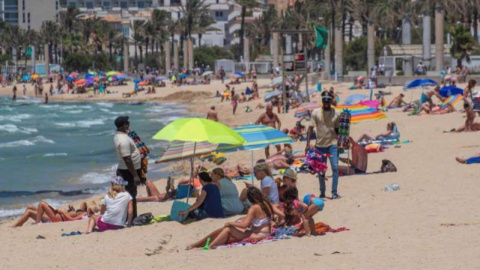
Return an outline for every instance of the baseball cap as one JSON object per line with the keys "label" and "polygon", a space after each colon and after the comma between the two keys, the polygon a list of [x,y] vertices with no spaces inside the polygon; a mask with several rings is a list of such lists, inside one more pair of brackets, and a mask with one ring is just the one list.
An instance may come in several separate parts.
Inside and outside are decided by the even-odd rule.
{"label": "baseball cap", "polygon": [[120,127],[124,126],[124,125],[129,123],[129,117],[127,116],[120,116],[115,119],[114,123],[117,128]]}
{"label": "baseball cap", "polygon": [[128,182],[126,181],[121,177],[117,176],[118,177],[112,177],[110,181],[112,184],[124,186],[128,185]]}
{"label": "baseball cap", "polygon": [[333,97],[332,93],[326,90],[322,92],[321,95],[322,100],[332,100],[333,98]]}
{"label": "baseball cap", "polygon": [[297,174],[294,170],[289,168],[290,169],[286,169],[282,175],[294,180],[297,180]]}

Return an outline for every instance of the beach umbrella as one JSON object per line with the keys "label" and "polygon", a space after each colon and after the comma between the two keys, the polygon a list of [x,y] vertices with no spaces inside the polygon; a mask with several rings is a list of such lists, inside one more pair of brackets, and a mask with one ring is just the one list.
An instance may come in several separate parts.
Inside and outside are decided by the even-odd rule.
{"label": "beach umbrella", "polygon": [[272,79],[270,86],[274,86],[282,83],[282,77],[276,77]]}
{"label": "beach umbrella", "polygon": [[79,73],[77,72],[72,72],[69,76],[73,78],[77,78],[79,75]]}
{"label": "beach umbrella", "polygon": [[107,77],[116,76],[118,72],[116,71],[110,71],[106,73],[106,75]]}
{"label": "beach umbrella", "polygon": [[373,108],[363,105],[358,104],[356,105],[346,105],[338,106],[335,108],[339,114],[345,110],[347,110],[350,112],[351,116],[351,123],[354,124],[362,122],[373,121],[381,120],[386,118],[386,115],[382,112],[375,108]]}
{"label": "beach umbrella", "polygon": [[75,85],[81,85],[85,84],[85,79],[80,79],[75,81]]}
{"label": "beach umbrella", "polygon": [[50,78],[52,78],[56,76],[56,74],[52,73],[51,73],[47,76]]}
{"label": "beach umbrella", "polygon": [[89,71],[87,74],[87,75],[94,76],[94,77],[98,75],[98,73],[94,71]]}
{"label": "beach umbrella", "polygon": [[206,71],[200,75],[203,76],[201,77],[206,76],[213,74],[213,72],[211,71]]}
{"label": "beach umbrella", "polygon": [[440,106],[443,109],[447,107],[447,104],[451,104],[454,107],[460,102],[463,100],[463,96],[459,94],[455,94],[457,95],[453,95],[444,100]]}
{"label": "beach umbrella", "polygon": [[168,80],[168,78],[164,77],[157,77],[156,76],[155,81],[161,81]]}
{"label": "beach umbrella", "polygon": [[377,109],[381,104],[381,102],[377,100],[365,100],[367,101],[363,101],[358,103],[359,105],[363,105],[368,106],[368,107]]}
{"label": "beach umbrella", "polygon": [[31,77],[30,75],[25,75],[22,77],[22,81],[24,82],[28,81]]}
{"label": "beach umbrella", "polygon": [[463,89],[457,87],[453,85],[449,85],[451,86],[446,86],[442,87],[439,91],[439,94],[444,97],[449,97],[453,95],[462,95],[463,97]]}
{"label": "beach umbrella", "polygon": [[165,151],[161,156],[158,162],[166,162],[188,158],[191,158],[197,156],[211,153],[217,149],[218,144],[213,144],[206,142],[199,142],[197,143],[181,141],[174,141],[167,147]]}
{"label": "beach umbrella", "polygon": [[237,77],[245,77],[245,74],[241,72],[236,72],[233,74]]}
{"label": "beach umbrella", "polygon": [[438,85],[439,84],[435,81],[431,79],[425,78],[419,78],[421,79],[416,79],[412,81],[408,82],[404,85],[404,90],[407,90],[419,87],[434,86]]}
{"label": "beach umbrella", "polygon": [[311,102],[309,103],[304,103],[299,106],[295,112],[294,116],[300,118],[310,113],[314,110],[320,108],[320,106],[318,102]]}
{"label": "beach umbrella", "polygon": [[173,141],[194,142],[193,155],[191,159],[191,171],[190,180],[193,181],[193,158],[196,154],[196,147],[198,143],[206,142],[214,144],[242,145],[245,143],[245,139],[229,127],[223,124],[210,120],[202,118],[184,118],[171,122],[154,135],[152,139],[159,140]]}
{"label": "beach umbrella", "polygon": [[37,80],[39,77],[39,75],[35,73],[36,74],[34,74],[30,77],[34,80]]}
{"label": "beach umbrella", "polygon": [[349,96],[345,99],[344,105],[353,105],[365,100],[366,100],[369,98],[365,95],[357,94],[353,94]]}
{"label": "beach umbrella", "polygon": [[184,79],[188,77],[188,75],[184,73],[182,73],[179,75],[179,79]]}
{"label": "beach umbrella", "polygon": [[149,85],[148,81],[143,81],[139,83],[138,82],[138,86],[145,86]]}
{"label": "beach umbrella", "polygon": [[266,103],[267,102],[270,101],[273,97],[281,95],[282,93],[281,91],[275,90],[276,91],[269,92],[266,94],[264,99]]}

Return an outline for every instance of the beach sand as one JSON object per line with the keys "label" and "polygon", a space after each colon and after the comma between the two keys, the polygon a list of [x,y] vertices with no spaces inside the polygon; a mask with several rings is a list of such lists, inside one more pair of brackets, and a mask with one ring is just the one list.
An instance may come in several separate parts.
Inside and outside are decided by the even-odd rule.
{"label": "beach sand", "polygon": [[[297,269],[305,268],[350,269],[479,269],[478,246],[480,242],[480,216],[477,212],[480,203],[477,165],[460,165],[453,159],[457,156],[467,157],[480,152],[479,133],[450,134],[442,131],[461,126],[465,120],[461,112],[435,116],[410,116],[397,110],[389,110],[387,119],[353,125],[351,131],[353,137],[358,138],[362,133],[377,134],[384,131],[388,121],[395,121],[400,131],[402,140],[413,141],[398,148],[391,147],[384,152],[369,155],[368,174],[380,170],[382,159],[390,159],[396,166],[399,172],[341,177],[339,181],[339,192],[342,198],[334,201],[326,200],[324,211],[314,216],[315,220],[324,222],[333,228],[346,227],[351,230],[322,236],[297,238],[252,246],[209,251],[195,250],[185,252],[185,247],[236,217],[221,220],[209,219],[185,225],[174,222],[166,222],[114,231],[61,238],[62,233],[86,230],[87,221],[32,225],[30,221],[21,228],[9,228],[13,221],[7,220],[0,225],[0,253],[1,269],[161,269],[165,268],[194,269]],[[223,88],[217,81],[213,85],[175,88],[158,88],[156,96],[142,95],[129,99],[122,99],[120,94],[89,99],[76,95],[64,95],[52,98],[57,100],[120,101],[160,101],[168,95],[189,90],[198,94],[182,100],[189,104],[193,113],[205,113],[211,105],[216,105],[221,122],[232,126],[254,122],[263,111],[258,109],[246,114],[241,103],[236,116],[232,116],[231,105],[197,92],[205,91],[212,95]],[[318,179],[308,174],[300,174],[297,185],[300,194],[319,193]],[[139,213],[151,212],[155,215],[169,214],[172,202],[139,204]],[[230,167],[239,163],[250,164],[250,151],[228,154],[228,161],[221,167]],[[346,84],[334,84],[342,99],[353,93],[368,94],[368,90],[349,91]],[[292,128],[296,120],[292,113],[280,115],[283,127]],[[394,192],[384,192],[384,184],[399,183],[402,189]],[[402,91],[401,87],[387,87],[393,94],[387,97],[387,102]],[[419,98],[421,90],[414,90],[412,94],[406,93],[406,101]],[[304,150],[305,143],[294,143],[294,150]],[[167,181],[161,180],[155,183],[162,192]],[[264,158],[263,150],[255,151],[255,159]],[[133,90],[131,86],[114,88],[120,92]],[[0,91],[7,95],[11,95],[11,86]],[[242,92],[249,83],[234,87]],[[269,80],[260,80],[260,87],[268,85]],[[327,195],[330,194],[331,180],[327,184]],[[244,188],[243,182],[237,181],[237,188]],[[254,109],[259,101],[248,103]],[[139,187],[140,194],[146,193],[144,187]],[[97,200],[102,196],[97,196],[87,201]],[[40,234],[46,239],[35,239]]]}

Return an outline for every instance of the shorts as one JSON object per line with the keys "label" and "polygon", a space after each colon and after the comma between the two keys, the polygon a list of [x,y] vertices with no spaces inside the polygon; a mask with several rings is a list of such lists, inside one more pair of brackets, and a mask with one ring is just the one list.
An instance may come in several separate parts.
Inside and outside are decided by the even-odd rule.
{"label": "shorts", "polygon": [[101,220],[102,218],[102,216],[99,216],[97,219],[97,226],[100,231],[113,230],[123,229],[124,227],[125,226],[114,225],[106,223]]}
{"label": "shorts", "polygon": [[303,203],[309,205],[313,204],[317,206],[318,210],[318,211],[322,211],[324,207],[324,202],[322,199],[314,197],[314,195],[312,194],[306,194],[303,199]]}

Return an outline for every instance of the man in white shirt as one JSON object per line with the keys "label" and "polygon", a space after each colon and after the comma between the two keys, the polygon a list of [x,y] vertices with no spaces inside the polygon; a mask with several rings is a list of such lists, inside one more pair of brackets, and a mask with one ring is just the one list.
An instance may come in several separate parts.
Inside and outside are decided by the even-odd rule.
{"label": "man in white shirt", "polygon": [[[117,176],[120,176],[129,183],[128,184],[125,189],[133,197],[133,218],[137,217],[136,201],[137,189],[137,185],[142,182],[141,175],[142,177],[141,164],[141,156],[133,140],[127,134],[130,125],[128,116],[121,116],[116,118],[115,125],[117,128],[117,132],[114,137],[114,144],[119,160],[117,172]],[[147,179],[143,179],[144,182]]]}

